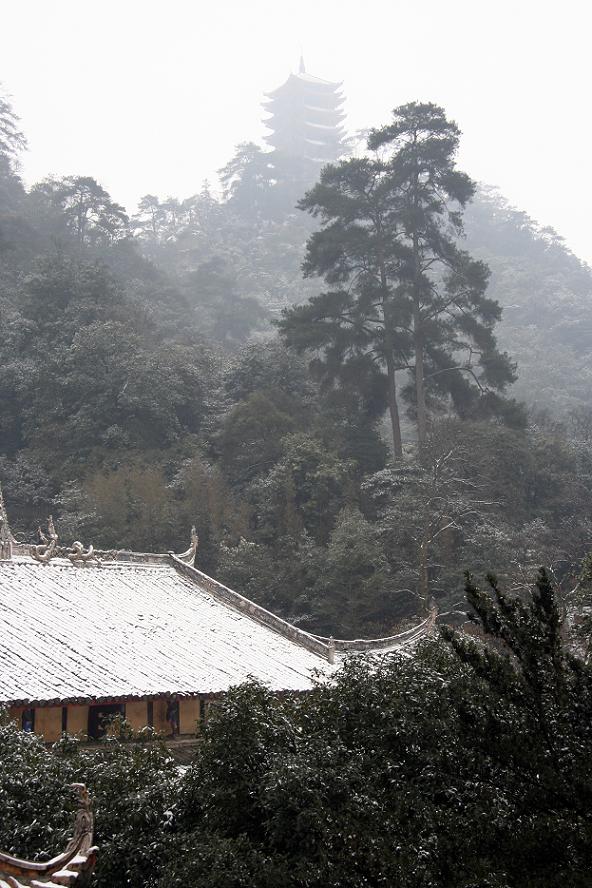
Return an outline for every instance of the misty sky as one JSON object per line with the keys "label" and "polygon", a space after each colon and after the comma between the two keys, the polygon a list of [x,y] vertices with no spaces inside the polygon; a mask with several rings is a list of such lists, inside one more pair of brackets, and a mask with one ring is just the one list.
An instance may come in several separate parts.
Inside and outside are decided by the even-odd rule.
{"label": "misty sky", "polygon": [[349,131],[386,123],[394,106],[415,99],[440,103],[462,128],[460,165],[476,179],[499,186],[508,199],[544,224],[555,227],[575,252],[592,263],[590,147],[592,143],[590,87],[590,3],[586,0],[494,0],[423,0],[419,3],[400,0],[215,0],[20,0],[10,3],[2,2],[0,80],[12,99],[30,144],[21,169],[28,184],[48,175],[82,174],[95,176],[131,213],[143,193],[185,197],[199,190],[204,177],[215,183],[215,171],[228,160],[237,141],[262,140],[262,94],[277,87],[297,65],[302,46],[309,74],[344,82]]}

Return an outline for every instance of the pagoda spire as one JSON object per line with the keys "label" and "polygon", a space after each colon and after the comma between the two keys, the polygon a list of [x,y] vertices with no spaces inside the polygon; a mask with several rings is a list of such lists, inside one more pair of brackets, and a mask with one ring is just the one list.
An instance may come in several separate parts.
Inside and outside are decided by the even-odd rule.
{"label": "pagoda spire", "polygon": [[299,74],[305,74],[306,72],[303,53],[302,52],[300,56],[299,69]]}

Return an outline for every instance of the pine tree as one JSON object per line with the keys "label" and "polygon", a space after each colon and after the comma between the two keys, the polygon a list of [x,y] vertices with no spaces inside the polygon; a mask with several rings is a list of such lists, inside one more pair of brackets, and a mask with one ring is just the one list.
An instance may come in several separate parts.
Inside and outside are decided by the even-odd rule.
{"label": "pine tree", "polygon": [[73,234],[79,247],[90,245],[106,245],[113,244],[129,235],[129,220],[122,206],[114,202],[106,190],[92,177],[76,176],[69,176],[61,179],[47,179],[34,186],[33,193],[40,203],[62,213],[68,227]]}
{"label": "pine tree", "polygon": [[502,315],[499,305],[485,295],[490,270],[458,247],[458,239],[462,234],[462,211],[476,189],[468,175],[456,169],[455,160],[460,134],[457,124],[446,119],[444,110],[436,105],[413,102],[395,109],[393,123],[371,133],[368,144],[371,150],[390,149],[389,173],[393,184],[402,260],[399,275],[411,322],[409,332],[412,338],[414,389],[407,392],[415,404],[419,444],[423,447],[427,436],[429,395],[448,395],[460,415],[471,413],[479,396],[485,395],[498,406],[493,392],[502,390],[515,378],[511,361],[497,350],[493,327]]}
{"label": "pine tree", "polygon": [[298,206],[321,219],[321,228],[310,237],[304,267],[305,276],[322,276],[331,289],[286,313],[279,326],[288,343],[300,350],[317,352],[312,365],[329,384],[354,378],[376,402],[389,409],[395,457],[402,456],[397,377],[404,370],[413,381],[401,391],[416,419],[420,448],[427,442],[428,408],[452,405],[461,416],[486,415],[505,407],[499,393],[515,378],[509,357],[498,352],[493,328],[501,313],[498,304],[485,296],[489,270],[457,246],[462,232],[462,210],[475,189],[469,177],[455,169],[454,159],[460,132],[438,106],[412,103],[394,111],[394,123],[371,134],[368,146],[375,154],[324,168],[319,181]]}
{"label": "pine tree", "polygon": [[225,198],[238,213],[251,222],[256,221],[268,211],[272,210],[272,201],[271,188],[272,172],[269,155],[253,142],[244,142],[237,145],[234,156],[225,166],[218,171]]}
{"label": "pine tree", "polygon": [[480,722],[467,728],[484,744],[487,754],[498,760],[515,780],[530,784],[533,810],[550,804],[558,810],[587,815],[592,797],[589,761],[590,720],[592,716],[592,671],[583,661],[571,654],[565,642],[562,612],[548,574],[541,568],[530,597],[526,600],[503,593],[494,575],[487,575],[488,592],[478,588],[470,574],[466,575],[466,594],[486,643],[447,627],[442,627],[442,635],[484,686],[484,697],[479,703],[486,711]]}
{"label": "pine tree", "polygon": [[327,383],[355,384],[363,394],[369,411],[389,409],[394,452],[397,457],[403,455],[395,373],[409,366],[411,340],[406,328],[410,322],[405,302],[401,300],[399,283],[400,251],[397,235],[398,224],[393,197],[393,184],[389,166],[379,159],[364,158],[345,161],[336,166],[325,166],[319,182],[298,205],[321,219],[323,225],[308,241],[304,271],[306,276],[323,276],[331,289],[286,312],[280,323],[280,329],[288,344],[300,351],[314,350],[317,354],[311,366]]}

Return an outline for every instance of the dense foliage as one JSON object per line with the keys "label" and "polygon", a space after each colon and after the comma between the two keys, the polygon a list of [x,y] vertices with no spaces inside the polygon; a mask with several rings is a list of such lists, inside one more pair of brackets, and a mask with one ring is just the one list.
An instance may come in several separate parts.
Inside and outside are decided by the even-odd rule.
{"label": "dense foliage", "polygon": [[70,787],[71,782],[85,782],[91,788],[95,821],[95,842],[101,846],[101,861],[96,880],[96,885],[144,885],[154,871],[155,859],[166,842],[165,827],[179,782],[178,771],[163,743],[147,731],[131,739],[131,733],[124,724],[119,735],[108,740],[100,750],[86,751],[77,739],[64,736],[49,752],[35,735],[22,733],[4,716],[0,725],[0,797],[2,801],[3,815],[0,825],[0,849],[22,858],[46,860],[63,850],[71,834],[77,799]]}
{"label": "dense foliage", "polygon": [[562,640],[559,610],[548,577],[542,571],[531,598],[523,601],[502,594],[493,578],[489,594],[468,583],[469,599],[487,643],[447,629],[452,650],[432,641],[412,658],[350,662],[330,684],[299,700],[277,699],[259,687],[236,689],[223,704],[182,786],[174,820],[176,854],[172,884],[224,885],[224,873],[232,873],[231,884],[249,886],[321,886],[395,885],[410,886],[549,886],[590,884],[592,821],[589,813],[592,685],[591,669],[567,651]]}

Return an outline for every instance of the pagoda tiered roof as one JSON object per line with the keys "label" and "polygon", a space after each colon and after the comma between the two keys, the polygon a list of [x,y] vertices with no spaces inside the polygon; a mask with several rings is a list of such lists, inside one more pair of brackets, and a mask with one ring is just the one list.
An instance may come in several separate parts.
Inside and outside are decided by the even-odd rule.
{"label": "pagoda tiered roof", "polygon": [[267,95],[264,107],[269,116],[265,121],[266,127],[271,131],[264,139],[282,156],[308,161],[314,164],[322,164],[336,160],[340,154],[344,132],[340,124],[345,116],[341,108],[343,97],[340,91],[341,83],[332,82],[307,74],[301,61],[300,73],[292,73],[282,85]]}
{"label": "pagoda tiered roof", "polygon": [[305,72],[291,73],[285,82],[276,89],[264,94],[272,99],[295,91],[301,92],[303,87],[310,88],[310,92],[323,93],[337,92],[342,86],[344,82],[335,82],[329,81],[310,75]]}

